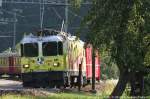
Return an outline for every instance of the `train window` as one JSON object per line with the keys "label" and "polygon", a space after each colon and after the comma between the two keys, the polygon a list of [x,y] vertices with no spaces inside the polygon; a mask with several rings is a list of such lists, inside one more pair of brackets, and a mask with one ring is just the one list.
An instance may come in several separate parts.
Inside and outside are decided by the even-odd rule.
{"label": "train window", "polygon": [[16,66],[18,66],[19,62],[19,58],[17,56],[16,58]]}
{"label": "train window", "polygon": [[24,52],[23,48],[23,44],[21,44],[21,56],[23,56],[23,52]]}
{"label": "train window", "polygon": [[6,58],[4,56],[4,67],[6,64]]}
{"label": "train window", "polygon": [[0,58],[0,64],[2,64],[2,58]]}
{"label": "train window", "polygon": [[53,56],[57,55],[57,50],[58,52],[57,47],[57,42],[43,42],[42,47],[43,52],[43,56]]}
{"label": "train window", "polygon": [[27,43],[23,45],[22,52],[20,53],[24,54],[21,56],[30,57],[37,57],[38,55],[38,44],[36,43]]}
{"label": "train window", "polygon": [[63,54],[63,46],[62,42],[58,42],[58,54],[61,55]]}
{"label": "train window", "polygon": [[4,58],[2,58],[2,65],[4,65]]}

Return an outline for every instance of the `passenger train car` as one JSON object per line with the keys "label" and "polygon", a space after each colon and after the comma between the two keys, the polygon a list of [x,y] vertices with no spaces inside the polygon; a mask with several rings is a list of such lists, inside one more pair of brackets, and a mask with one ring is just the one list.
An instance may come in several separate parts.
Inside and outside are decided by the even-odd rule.
{"label": "passenger train car", "polygon": [[21,76],[21,59],[19,54],[18,53],[8,52],[3,52],[5,53],[0,53],[0,75],[7,74],[13,76],[17,76],[15,75],[20,76]]}

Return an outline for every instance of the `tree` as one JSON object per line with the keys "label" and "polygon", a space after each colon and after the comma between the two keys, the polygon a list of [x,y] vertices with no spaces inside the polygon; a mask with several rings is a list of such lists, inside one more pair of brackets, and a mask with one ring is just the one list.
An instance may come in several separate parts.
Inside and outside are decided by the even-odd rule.
{"label": "tree", "polygon": [[[150,34],[144,38],[145,42],[146,43],[144,44],[148,46],[148,50],[144,60],[145,67],[146,65],[148,69],[149,68],[150,68]],[[144,79],[144,95],[147,95],[145,96],[150,95],[150,81],[149,83],[150,79],[150,73],[147,73],[149,74],[145,76]]]}
{"label": "tree", "polygon": [[144,38],[145,44],[147,47],[148,45],[148,50],[145,57],[144,62],[145,66],[150,67],[150,34]]}
{"label": "tree", "polygon": [[120,73],[118,84],[117,83],[116,87],[112,93],[111,96],[118,96],[122,95],[122,94],[125,89],[127,82],[131,83],[131,95],[136,95],[134,89],[136,75],[141,73],[145,71],[145,65],[147,58],[149,62],[149,44],[145,44],[145,38],[149,36],[150,30],[150,10],[149,5],[150,7],[150,1],[148,0],[93,0],[92,8],[91,9],[89,14],[85,19],[86,24],[88,24],[90,31],[87,35],[87,39],[96,47],[101,48],[105,47],[107,51],[111,52],[111,57],[117,65],[119,69]]}
{"label": "tree", "polygon": [[105,50],[105,47],[102,51],[102,49],[100,50],[101,64],[101,77],[102,81],[104,79],[113,79],[111,78],[115,79],[118,79],[119,72],[118,68],[115,63],[111,60],[111,56],[109,52]]}

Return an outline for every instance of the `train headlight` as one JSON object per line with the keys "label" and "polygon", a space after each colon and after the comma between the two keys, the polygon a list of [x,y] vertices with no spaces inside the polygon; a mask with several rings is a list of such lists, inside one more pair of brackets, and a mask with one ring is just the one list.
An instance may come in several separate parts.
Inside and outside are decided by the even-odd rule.
{"label": "train headlight", "polygon": [[59,63],[53,63],[53,66],[59,66]]}
{"label": "train headlight", "polygon": [[30,65],[26,64],[22,66],[25,68],[29,68],[29,66]]}

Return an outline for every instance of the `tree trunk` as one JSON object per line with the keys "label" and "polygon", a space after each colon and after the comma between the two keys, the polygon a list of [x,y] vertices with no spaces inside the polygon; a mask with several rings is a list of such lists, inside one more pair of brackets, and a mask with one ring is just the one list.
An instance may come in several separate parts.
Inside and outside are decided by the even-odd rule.
{"label": "tree trunk", "polygon": [[130,95],[133,96],[142,96],[143,94],[143,76],[141,72],[136,72],[138,73],[131,71],[133,72],[124,71],[126,72],[120,72],[119,80],[116,86],[110,96],[110,99],[116,99],[116,98],[118,99],[123,93],[126,87],[126,84],[129,82],[131,86],[131,90]]}
{"label": "tree trunk", "polygon": [[136,72],[132,74],[131,77],[130,82],[131,86],[131,90],[130,95],[133,96],[143,96],[144,85],[143,81],[144,77],[143,79],[144,75],[143,77],[144,74],[141,72]]}
{"label": "tree trunk", "polygon": [[120,72],[119,80],[116,86],[110,96],[110,99],[115,99],[116,96],[119,98],[123,93],[126,87],[126,85],[130,78],[130,74],[126,71],[122,72]]}

